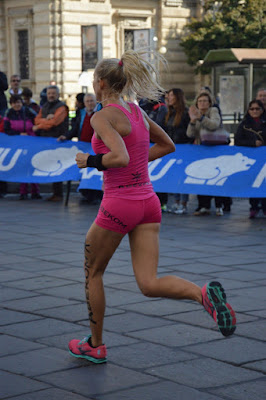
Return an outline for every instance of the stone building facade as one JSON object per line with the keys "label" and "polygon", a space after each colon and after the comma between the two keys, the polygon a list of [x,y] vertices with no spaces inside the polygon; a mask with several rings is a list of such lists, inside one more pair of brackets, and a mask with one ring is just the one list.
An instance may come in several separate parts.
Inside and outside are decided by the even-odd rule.
{"label": "stone building facade", "polygon": [[8,76],[17,73],[22,76],[22,87],[30,87],[37,100],[41,90],[53,80],[57,83],[61,91],[61,97],[65,99],[69,98],[82,90],[92,90],[91,82],[94,67],[97,61],[103,57],[120,57],[124,50],[128,48],[136,48],[147,45],[158,50],[163,53],[169,64],[169,69],[161,73],[161,83],[167,89],[174,87],[181,87],[188,98],[193,98],[198,83],[193,70],[186,62],[186,57],[179,44],[179,39],[188,20],[199,13],[200,1],[194,0],[40,0],[0,0],[0,70],[4,71]]}

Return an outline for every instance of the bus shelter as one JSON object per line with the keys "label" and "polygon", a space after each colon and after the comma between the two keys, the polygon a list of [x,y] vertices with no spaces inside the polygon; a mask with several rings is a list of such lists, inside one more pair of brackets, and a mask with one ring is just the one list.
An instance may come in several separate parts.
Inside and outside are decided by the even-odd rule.
{"label": "bus shelter", "polygon": [[232,123],[234,125],[240,121],[246,111],[249,101],[255,97],[258,89],[266,87],[266,49],[230,48],[231,49],[210,50],[205,57],[204,61],[204,65],[211,67],[212,83],[213,91],[219,102],[223,116],[224,122]]}

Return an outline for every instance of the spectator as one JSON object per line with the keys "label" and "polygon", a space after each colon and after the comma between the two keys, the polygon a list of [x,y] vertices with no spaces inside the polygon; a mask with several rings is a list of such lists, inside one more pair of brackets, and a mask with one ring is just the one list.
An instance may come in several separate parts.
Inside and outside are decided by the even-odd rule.
{"label": "spectator", "polygon": [[[191,143],[191,139],[186,135],[187,128],[190,120],[187,108],[185,104],[185,98],[183,90],[179,88],[174,88],[168,91],[168,99],[169,107],[168,112],[165,119],[165,124],[163,127],[175,144]],[[189,198],[189,194],[181,194],[177,193],[175,197],[176,202],[170,211],[176,214],[187,214],[187,203]]]}
{"label": "spectator", "polygon": [[[222,123],[222,113],[219,105],[219,101],[213,96],[212,91],[209,86],[204,86],[200,88],[200,93],[204,92],[208,92],[210,95],[212,99],[212,105],[213,107],[217,107],[221,120]],[[225,212],[229,212],[231,211],[232,199],[233,198],[227,197],[223,197],[222,200],[223,211]]]}
{"label": "spectator", "polygon": [[79,117],[80,111],[85,107],[84,103],[84,99],[85,93],[78,93],[76,96],[76,105],[75,103],[76,110],[76,114],[74,118],[72,118],[71,123],[71,129],[73,129],[77,120]]}
{"label": "spectator", "polygon": [[[47,87],[45,87],[45,89],[44,87],[40,93],[40,107],[42,107],[47,101]],[[56,82],[54,81],[50,81],[50,86],[56,86]]]}
{"label": "spectator", "polygon": [[74,127],[65,135],[60,135],[58,140],[70,140],[74,137],[78,137],[78,140],[86,142],[90,142],[93,134],[93,129],[90,123],[91,118],[94,113],[94,109],[96,105],[96,99],[94,94],[89,93],[84,95],[84,102],[85,108],[79,110],[79,111]]}
{"label": "spectator", "polygon": [[[266,114],[266,88],[260,88],[259,90],[258,88],[256,99],[261,101],[263,105],[264,109],[264,114]],[[265,116],[266,118],[266,115]]]}
{"label": "spectator", "polygon": [[149,117],[150,118],[160,126],[162,127],[164,124],[165,117],[167,113],[167,108],[166,106],[163,98],[162,98],[158,101],[154,101],[147,99],[141,99],[139,103],[139,105],[146,113]]}
{"label": "spectator", "polygon": [[6,90],[5,95],[8,103],[10,103],[10,97],[15,94],[17,95],[21,95],[22,93],[22,88],[20,87],[21,79],[19,75],[15,74],[10,77],[10,88]]}
{"label": "spectator", "polygon": [[[201,92],[196,99],[196,105],[192,105],[189,109],[190,122],[188,126],[187,133],[188,137],[193,138],[195,144],[201,144],[200,135],[200,131],[202,127],[209,130],[214,131],[220,127],[221,123],[221,118],[218,111],[217,107],[212,107],[212,98],[208,92]],[[198,206],[194,213],[195,216],[208,215],[210,214],[211,202],[212,196],[202,195],[198,195]],[[223,198],[219,197],[215,197],[216,215],[221,216],[223,215],[222,204]]]}
{"label": "spectator", "polygon": [[[262,146],[266,146],[266,120],[264,110],[263,103],[259,100],[254,99],[249,103],[248,110],[244,117],[243,121],[239,125],[237,131],[235,134],[235,145],[239,146],[258,147]],[[259,204],[261,203],[261,207],[265,216],[266,214],[266,198],[249,198],[250,206],[250,211],[249,218],[254,219],[259,212],[260,208]]]}
{"label": "spectator", "polygon": [[32,91],[28,88],[24,88],[21,95],[24,101],[24,104],[31,109],[36,113],[36,115],[38,114],[40,110],[40,106],[32,99]]}
{"label": "spectator", "polygon": [[[38,131],[38,135],[47,137],[51,137],[58,138],[62,134],[66,137],[68,130],[68,110],[67,106],[63,102],[59,100],[59,90],[57,86],[50,85],[47,89],[47,101],[41,109],[35,119],[35,124],[36,124],[33,128],[34,132]],[[46,200],[56,202],[63,200],[63,182],[54,182],[52,185],[53,191],[53,195]]]}
{"label": "spectator", "polygon": [[[11,108],[7,111],[6,116],[4,119],[4,132],[9,135],[23,135],[36,136],[32,129],[34,120],[36,114],[32,110],[27,107],[23,106],[23,102],[21,96],[17,95],[12,95],[10,98],[10,104]],[[31,199],[41,199],[39,191],[39,185],[32,182],[31,187]],[[20,200],[25,200],[28,196],[28,183],[20,183]]]}
{"label": "spectator", "polygon": [[[0,71],[0,116],[4,117],[5,113],[7,109],[7,100],[5,95],[5,91],[8,89],[8,85],[7,78],[4,72]],[[1,129],[0,131],[1,133]]]}
{"label": "spectator", "polygon": [[[81,141],[86,142],[90,142],[93,134],[93,129],[90,123],[90,121],[94,113],[94,110],[97,104],[96,99],[94,94],[88,93],[83,96],[85,108],[81,109],[80,110],[74,126],[70,132],[66,135],[61,135],[57,140],[70,140],[74,137],[77,137]],[[80,193],[85,197],[86,201],[93,204],[97,204],[102,197],[102,191],[100,190],[84,189],[80,189]]]}
{"label": "spectator", "polygon": [[[168,110],[162,98],[161,98],[159,102],[156,102],[145,98],[140,100],[139,105],[147,114],[148,116],[160,126],[163,127],[164,125],[164,121]],[[167,207],[168,195],[169,194],[165,193],[158,192],[156,193],[160,201],[162,211],[167,213]]]}

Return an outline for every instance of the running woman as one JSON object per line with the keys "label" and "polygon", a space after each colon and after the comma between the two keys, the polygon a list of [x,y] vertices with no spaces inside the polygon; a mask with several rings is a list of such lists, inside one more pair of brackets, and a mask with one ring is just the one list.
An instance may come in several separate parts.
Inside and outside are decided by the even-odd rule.
{"label": "running woman", "polygon": [[[160,202],[154,191],[148,175],[148,162],[162,157],[175,151],[175,145],[163,129],[154,122],[134,103],[124,101],[123,96],[134,93],[141,98],[145,97],[152,100],[158,100],[164,89],[157,82],[158,74],[154,67],[142,57],[141,53],[130,50],[125,52],[119,60],[114,58],[101,60],[97,65],[94,74],[93,85],[97,100],[102,104],[103,108],[92,116],[91,122],[94,132],[91,144],[96,155],[78,153],[75,159],[79,168],[92,167],[104,172],[104,195],[96,218],[86,235],[85,244],[85,287],[91,334],[82,340],[73,339],[69,343],[69,350],[72,356],[86,359],[95,363],[107,362],[107,350],[102,338],[105,307],[105,299],[103,283],[103,275],[108,263],[125,235],[129,235],[132,262],[136,281],[141,291],[145,296],[178,299],[190,299],[202,304],[214,319],[223,335],[228,336],[234,332],[236,322],[235,313],[227,302],[225,293],[220,283],[211,281],[202,288],[188,281],[175,276],[156,277],[159,253],[159,233],[161,218],[161,209]],[[155,143],[150,148],[150,142]]]}

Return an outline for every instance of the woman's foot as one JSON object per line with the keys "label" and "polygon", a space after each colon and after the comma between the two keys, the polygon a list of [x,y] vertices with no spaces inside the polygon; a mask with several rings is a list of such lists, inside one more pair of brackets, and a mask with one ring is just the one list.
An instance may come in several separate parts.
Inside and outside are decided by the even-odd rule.
{"label": "woman's foot", "polygon": [[224,290],[222,286],[219,282],[212,281],[204,286],[201,291],[202,293],[202,302],[205,309],[213,318],[217,324],[220,331],[224,336],[228,336],[233,334],[236,328],[236,317],[234,311],[230,305],[226,300],[226,295]]}
{"label": "woman's foot", "polygon": [[94,363],[103,363],[107,361],[107,357],[106,359],[107,353],[106,347],[107,346],[103,345],[96,347],[92,347],[91,342],[91,336],[87,336],[82,341],[74,339],[69,342],[68,346],[70,354],[75,357],[79,358],[83,358]]}

